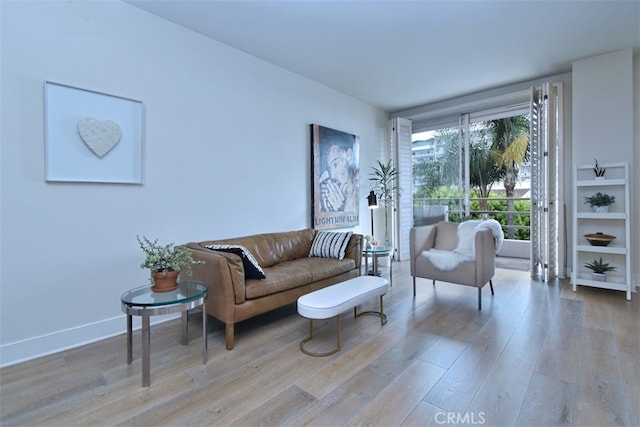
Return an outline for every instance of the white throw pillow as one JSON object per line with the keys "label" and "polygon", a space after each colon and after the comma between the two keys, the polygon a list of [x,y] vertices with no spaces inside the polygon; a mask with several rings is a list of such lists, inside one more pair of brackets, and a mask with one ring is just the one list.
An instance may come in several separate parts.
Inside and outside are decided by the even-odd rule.
{"label": "white throw pillow", "polygon": [[340,260],[344,258],[347,246],[353,232],[336,232],[318,231],[315,236],[309,255],[311,257],[323,257],[336,258]]}

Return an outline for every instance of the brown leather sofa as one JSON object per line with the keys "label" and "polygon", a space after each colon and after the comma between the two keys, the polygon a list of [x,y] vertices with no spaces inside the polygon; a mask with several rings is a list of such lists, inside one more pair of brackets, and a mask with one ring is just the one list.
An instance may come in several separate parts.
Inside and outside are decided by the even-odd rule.
{"label": "brown leather sofa", "polygon": [[[295,231],[261,234],[213,241],[191,242],[186,245],[192,252],[194,259],[205,262],[193,266],[193,274],[183,279],[205,282],[209,289],[206,304],[206,309],[208,314],[225,323],[226,331],[226,349],[232,349],[234,345],[234,329],[235,323],[295,302],[302,295],[343,281],[360,275],[362,247],[362,235],[352,234],[346,248],[344,259],[313,257],[309,255],[316,232],[313,228]],[[253,256],[265,273],[266,279],[246,279],[243,263],[239,255],[205,248],[212,244],[244,246]]]}

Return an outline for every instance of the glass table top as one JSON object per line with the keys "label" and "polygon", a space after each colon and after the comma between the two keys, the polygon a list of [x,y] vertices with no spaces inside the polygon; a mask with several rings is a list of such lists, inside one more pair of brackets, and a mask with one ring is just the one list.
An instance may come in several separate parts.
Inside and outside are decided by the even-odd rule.
{"label": "glass table top", "polygon": [[379,247],[375,248],[367,248],[363,249],[364,254],[365,253],[374,254],[390,252],[391,250],[391,248]]}
{"label": "glass table top", "polygon": [[188,281],[179,284],[175,290],[167,292],[154,292],[151,288],[150,284],[132,289],[122,294],[121,299],[122,303],[132,306],[140,306],[155,307],[159,306],[183,303],[199,299],[207,293],[207,288],[204,284],[199,282]]}

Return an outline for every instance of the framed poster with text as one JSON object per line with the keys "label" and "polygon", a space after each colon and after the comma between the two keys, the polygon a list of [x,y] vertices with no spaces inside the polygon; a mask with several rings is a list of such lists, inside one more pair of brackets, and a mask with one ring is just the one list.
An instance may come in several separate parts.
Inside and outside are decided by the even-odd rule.
{"label": "framed poster with text", "polygon": [[312,192],[313,196],[312,217],[313,228],[318,230],[351,227],[359,224],[359,140],[357,136],[318,125],[310,125],[312,149]]}

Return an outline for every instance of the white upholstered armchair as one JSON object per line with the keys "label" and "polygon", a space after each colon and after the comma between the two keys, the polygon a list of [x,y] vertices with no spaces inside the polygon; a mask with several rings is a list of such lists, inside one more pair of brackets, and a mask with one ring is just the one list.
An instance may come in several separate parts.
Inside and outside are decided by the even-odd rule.
{"label": "white upholstered armchair", "polygon": [[413,280],[413,294],[416,295],[416,278],[432,279],[434,286],[436,280],[478,288],[478,310],[482,308],[482,287],[489,283],[492,295],[494,294],[492,279],[495,272],[495,256],[503,241],[502,231],[498,222],[494,220],[476,220],[464,222],[460,224],[441,221],[437,224],[412,228],[410,232],[410,267]]}

